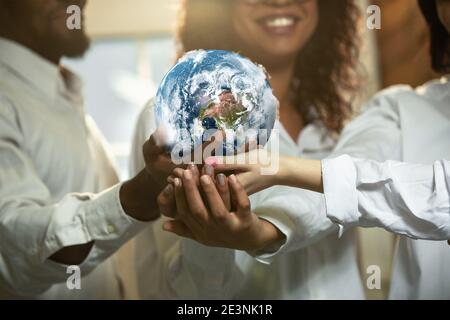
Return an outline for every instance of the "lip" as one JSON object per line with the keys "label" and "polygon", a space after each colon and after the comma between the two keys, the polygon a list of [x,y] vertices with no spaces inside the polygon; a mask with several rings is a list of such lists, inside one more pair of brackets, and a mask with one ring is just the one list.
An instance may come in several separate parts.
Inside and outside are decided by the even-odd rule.
{"label": "lip", "polygon": [[267,33],[274,35],[288,35],[292,33],[295,29],[298,24],[301,20],[300,16],[289,14],[277,14],[275,15],[265,16],[255,20]]}

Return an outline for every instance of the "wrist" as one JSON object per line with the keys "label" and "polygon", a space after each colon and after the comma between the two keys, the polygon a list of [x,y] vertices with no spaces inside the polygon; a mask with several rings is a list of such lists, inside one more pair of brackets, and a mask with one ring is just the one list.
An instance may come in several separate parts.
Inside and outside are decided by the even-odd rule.
{"label": "wrist", "polygon": [[149,174],[144,170],[137,175],[123,184],[120,190],[120,202],[126,214],[135,219],[141,221],[151,221],[159,218],[159,211],[156,203],[156,199],[160,191]]}
{"label": "wrist", "polygon": [[271,253],[277,251],[286,240],[286,236],[277,228],[273,224],[266,220],[258,218],[261,225],[260,238],[256,250],[258,252]]}
{"label": "wrist", "polygon": [[280,185],[282,185],[315,191],[316,192],[322,192],[323,188],[322,177],[321,161],[315,160],[286,157],[282,157],[280,161],[280,167],[278,179]]}
{"label": "wrist", "polygon": [[290,175],[291,174],[292,174],[291,162],[289,157],[280,156],[279,167],[279,169],[277,173],[274,177],[274,181],[276,185],[285,185],[285,186],[289,185]]}

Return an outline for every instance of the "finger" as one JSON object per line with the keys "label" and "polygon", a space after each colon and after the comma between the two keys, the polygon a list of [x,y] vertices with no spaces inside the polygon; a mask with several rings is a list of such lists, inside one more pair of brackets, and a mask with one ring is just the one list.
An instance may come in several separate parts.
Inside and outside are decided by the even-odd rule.
{"label": "finger", "polygon": [[150,143],[156,146],[164,148],[164,147],[169,141],[167,131],[165,127],[163,126],[159,126],[151,136],[149,140]]}
{"label": "finger", "polygon": [[245,158],[243,158],[243,153],[235,156],[227,156],[219,157],[221,156],[210,157],[205,160],[205,166],[208,165],[214,168],[215,172],[237,172],[248,171],[252,168],[246,163]]}
{"label": "finger", "polygon": [[267,188],[267,186],[262,185],[260,182],[261,177],[257,175],[256,175],[252,172],[245,172],[243,173],[235,174],[239,182],[243,187],[247,193],[248,196],[252,195]]}
{"label": "finger", "polygon": [[143,152],[144,159],[146,164],[151,170],[155,169],[160,172],[164,172],[165,174],[169,175],[171,171],[175,168],[175,166],[171,159],[170,155],[166,153],[166,151],[163,146],[156,145],[155,139],[153,136],[145,142],[142,148]]}
{"label": "finger", "polygon": [[176,178],[172,175],[170,176],[168,176],[167,179],[167,183],[173,185],[174,183],[174,179]]}
{"label": "finger", "polygon": [[192,163],[188,165],[187,169],[191,171],[193,178],[197,185],[201,184],[200,183],[199,178],[200,180],[200,173],[198,167],[198,166],[193,163]]}
{"label": "finger", "polygon": [[215,172],[214,167],[207,164],[205,164],[202,169],[202,175],[208,175],[214,182],[215,178],[214,179]]}
{"label": "finger", "polygon": [[183,176],[183,181],[185,197],[190,200],[187,205],[189,209],[192,216],[200,225],[204,225],[208,220],[208,212],[202,198],[198,187],[196,183],[193,178],[192,174],[190,170],[185,170]]}
{"label": "finger", "polygon": [[185,223],[191,231],[195,233],[199,231],[200,227],[198,223],[191,212],[185,195],[185,189],[184,191],[182,180],[178,178],[175,178],[175,193],[177,212],[177,217]]}
{"label": "finger", "polygon": [[251,206],[250,201],[247,194],[245,190],[241,184],[238,180],[235,175],[231,175],[228,180],[229,180],[229,183],[231,191],[232,196],[234,200],[234,204],[236,205],[236,214],[241,217],[245,217],[248,216],[251,211]]}
{"label": "finger", "polygon": [[169,232],[173,233],[179,236],[190,239],[195,240],[194,234],[191,231],[183,222],[174,220],[172,221],[168,221],[163,224],[163,230]]}
{"label": "finger", "polygon": [[223,174],[222,173],[216,176],[216,183],[217,189],[228,212],[231,210],[231,200],[230,191],[228,185],[228,181],[227,177]]}
{"label": "finger", "polygon": [[217,220],[222,220],[227,217],[228,213],[229,213],[212,179],[208,175],[204,175],[200,178],[202,189],[206,197],[210,210],[211,216]]}
{"label": "finger", "polygon": [[178,178],[181,179],[182,179],[184,170],[181,168],[175,168],[172,173],[173,176]]}
{"label": "finger", "polygon": [[174,191],[173,185],[169,184],[163,190],[158,196],[157,199],[157,203],[161,214],[168,217],[174,217],[176,214],[176,207]]}
{"label": "finger", "polygon": [[151,135],[149,139],[145,142],[143,148],[144,154],[146,154],[150,156],[154,155],[158,155],[165,152],[163,140],[160,135],[161,135],[159,132],[155,132],[155,133]]}

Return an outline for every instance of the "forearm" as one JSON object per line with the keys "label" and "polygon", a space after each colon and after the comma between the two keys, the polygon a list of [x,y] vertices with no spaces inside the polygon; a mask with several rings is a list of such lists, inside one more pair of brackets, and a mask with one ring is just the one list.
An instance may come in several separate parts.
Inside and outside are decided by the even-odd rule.
{"label": "forearm", "polygon": [[280,162],[280,169],[276,178],[278,184],[293,187],[305,189],[312,191],[323,193],[323,187],[322,174],[321,161],[317,160],[312,160],[288,157],[281,157]]}
{"label": "forearm", "polygon": [[[120,202],[125,213],[134,219],[144,222],[152,221],[159,217],[159,215],[156,204],[156,198],[160,190],[145,171],[141,171],[137,176],[123,184],[120,190]],[[55,262],[66,265],[79,265],[87,258],[94,244],[94,240],[88,243],[79,245],[65,247],[60,250],[51,256],[49,259]]]}

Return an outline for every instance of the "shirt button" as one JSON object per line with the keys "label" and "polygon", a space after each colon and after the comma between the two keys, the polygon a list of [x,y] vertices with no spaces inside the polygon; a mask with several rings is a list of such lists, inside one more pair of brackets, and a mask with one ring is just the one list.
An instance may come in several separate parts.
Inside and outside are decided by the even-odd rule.
{"label": "shirt button", "polygon": [[109,224],[108,223],[107,229],[107,233],[110,234],[114,233],[116,230],[114,226],[115,225]]}

